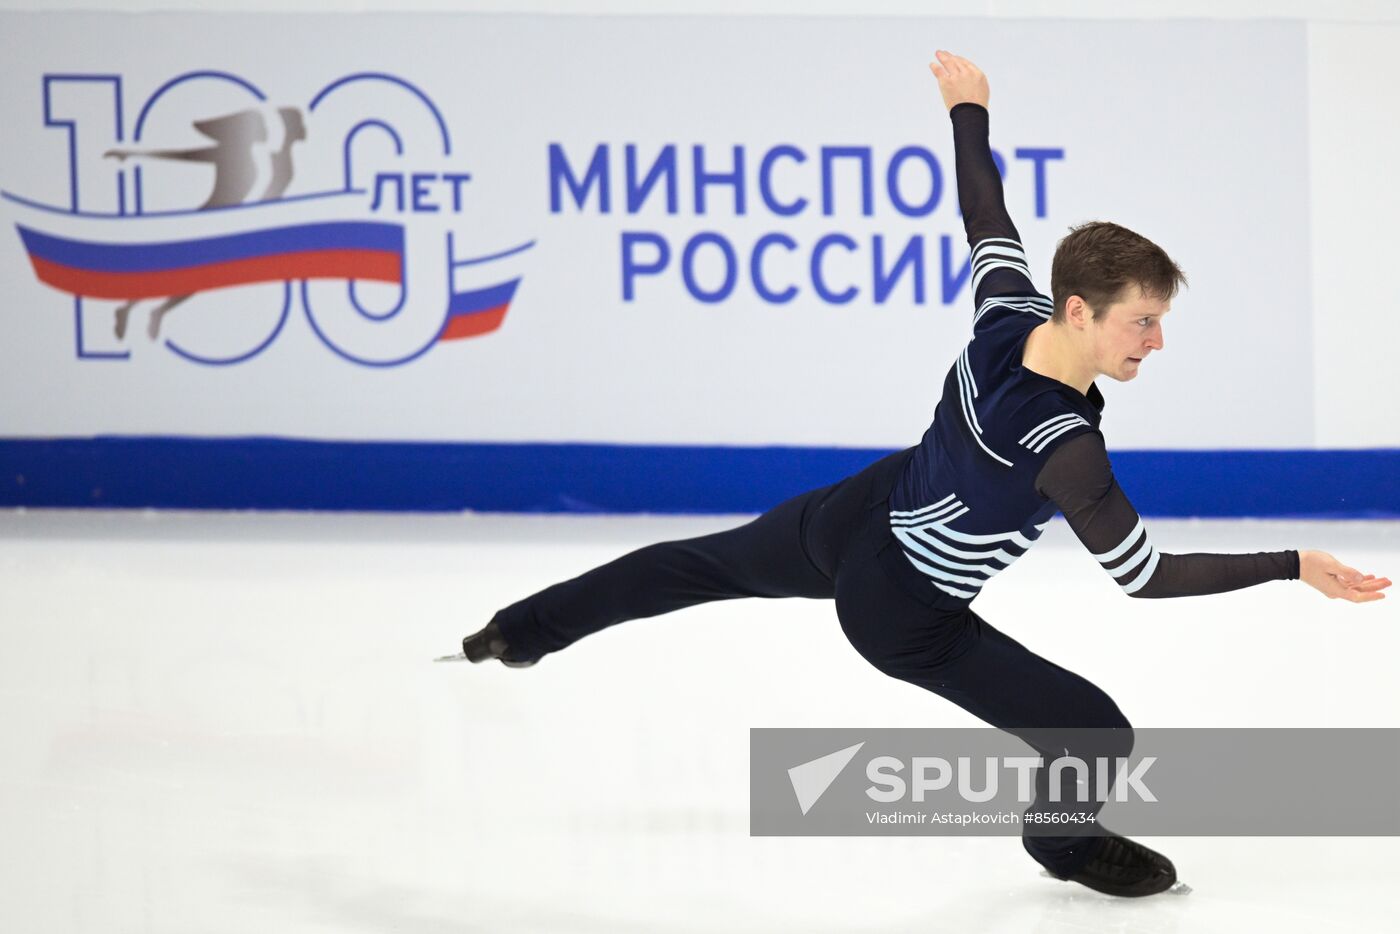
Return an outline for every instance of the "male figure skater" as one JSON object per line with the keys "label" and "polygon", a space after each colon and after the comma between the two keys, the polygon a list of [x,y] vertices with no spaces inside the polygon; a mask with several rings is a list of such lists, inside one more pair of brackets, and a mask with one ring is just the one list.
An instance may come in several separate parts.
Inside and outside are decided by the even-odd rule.
{"label": "male figure skater", "polygon": [[[940,695],[1035,747],[1047,765],[1063,751],[1084,760],[1127,755],[1133,741],[1130,723],[1101,688],[1026,649],[987,623],[969,606],[984,584],[1028,549],[1057,511],[1129,597],[1171,597],[1216,593],[1283,579],[1300,579],[1330,597],[1365,602],[1382,599],[1390,580],[1362,574],[1320,551],[1177,555],[1159,552],[1113,476],[1099,424],[1104,402],[1094,378],[1132,381],[1150,354],[1163,348],[1161,322],[1184,276],[1162,248],[1117,224],[1095,222],[1075,228],[1058,244],[1051,273],[1051,299],[1035,290],[1016,229],[1005,209],[1001,181],[988,145],[988,82],[968,60],[940,50],[932,66],[953,124],[959,198],[972,255],[973,335],[947,374],[933,422],[918,445],[887,457],[844,481],[791,498],[743,527],[702,537],[648,546],[500,610],[483,630],[462,640],[465,657],[523,667],[607,626],[713,600],[747,597],[832,598],[843,630],[854,647],[879,670]],[[1172,862],[1148,848],[1099,828],[1071,836],[1037,836],[1028,820],[1022,844],[1050,874],[1117,896],[1142,896],[1167,891],[1177,880]],[[1038,769],[1035,811],[1049,813],[1047,768]]]}

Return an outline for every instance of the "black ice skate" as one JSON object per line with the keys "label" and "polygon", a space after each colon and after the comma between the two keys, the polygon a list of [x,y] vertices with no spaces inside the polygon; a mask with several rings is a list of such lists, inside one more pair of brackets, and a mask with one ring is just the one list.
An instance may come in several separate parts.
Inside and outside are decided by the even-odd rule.
{"label": "black ice skate", "polygon": [[1174,866],[1169,859],[1145,846],[1112,833],[1108,836],[1095,838],[1093,854],[1083,869],[1067,877],[1044,872],[1047,876],[1077,883],[1106,894],[1123,897],[1141,897],[1170,891],[1174,894],[1186,894],[1192,890],[1184,883],[1178,883]]}
{"label": "black ice skate", "polygon": [[538,659],[518,660],[507,658],[509,648],[496,623],[492,621],[478,632],[463,639],[463,650],[460,654],[441,657],[437,661],[467,660],[474,663],[478,663],[492,659],[498,659],[506,666],[516,668],[528,667],[537,663]]}

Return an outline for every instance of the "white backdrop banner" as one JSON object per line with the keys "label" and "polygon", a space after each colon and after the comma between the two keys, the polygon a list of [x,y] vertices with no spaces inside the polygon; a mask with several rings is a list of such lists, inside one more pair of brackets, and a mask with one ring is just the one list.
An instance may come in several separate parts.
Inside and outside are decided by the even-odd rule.
{"label": "white backdrop banner", "polygon": [[916,442],[931,419],[944,374],[970,331],[969,259],[957,205],[950,126],[926,63],[937,46],[967,54],[992,80],[992,143],[1005,170],[1006,197],[1045,293],[1054,245],[1073,223],[1113,219],[1161,243],[1191,278],[1166,323],[1166,345],[1132,385],[1106,385],[1105,433],[1116,448],[1306,448],[1313,445],[1308,246],[1305,33],[1297,23],[1094,22],[367,15],[7,15],[0,17],[0,153],[4,437],[267,436],[338,440],[900,447]]}

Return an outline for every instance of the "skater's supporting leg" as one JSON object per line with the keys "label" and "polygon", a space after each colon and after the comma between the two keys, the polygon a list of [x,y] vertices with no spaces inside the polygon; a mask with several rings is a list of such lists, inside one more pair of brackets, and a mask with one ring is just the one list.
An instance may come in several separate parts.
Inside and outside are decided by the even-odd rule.
{"label": "skater's supporting leg", "polygon": [[[945,697],[986,722],[1022,738],[1038,752],[1046,764],[1063,755],[1075,756],[1092,764],[1095,758],[1128,756],[1134,738],[1128,721],[1107,694],[1084,678],[1040,657],[969,610],[947,613],[911,599],[867,562],[849,563],[837,577],[836,604],[843,628],[856,649],[879,670]],[[1090,836],[1055,837],[1026,835],[1022,838],[1030,854],[1058,876],[1070,876],[1088,860]],[[1040,768],[1036,777],[1037,800],[1032,810],[1048,809],[1048,768]],[[1090,803],[1066,802],[1065,809],[1098,812],[1097,789],[1092,786],[1095,776],[1090,768]]]}
{"label": "skater's supporting leg", "polygon": [[[1134,737],[1130,723],[1107,694],[1086,679],[1034,653],[968,610],[967,618],[955,624],[963,627],[971,649],[935,675],[942,686],[935,690],[987,722],[1017,736],[1034,748],[1045,764],[1035,773],[1036,800],[1027,814],[1098,814],[1117,771],[1110,768],[1107,788],[1098,788],[1095,761],[1101,757],[1114,764],[1131,753]],[[1082,868],[1092,853],[1090,843],[1100,831],[1096,823],[1024,824],[1023,844],[1030,855],[1055,874],[1068,877]],[[1059,803],[1050,801],[1050,763],[1064,755],[1082,759],[1088,767],[1084,803],[1079,802],[1073,788],[1066,788]],[[1055,825],[1074,828],[1074,835],[1048,836],[1044,830]]]}

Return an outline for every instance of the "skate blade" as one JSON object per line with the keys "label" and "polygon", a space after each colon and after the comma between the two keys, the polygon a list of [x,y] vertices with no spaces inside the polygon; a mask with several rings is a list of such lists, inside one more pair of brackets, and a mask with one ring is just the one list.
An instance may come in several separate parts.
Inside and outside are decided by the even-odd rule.
{"label": "skate blade", "polygon": [[[1178,880],[1170,888],[1159,894],[1176,895],[1185,895],[1189,894],[1194,890],[1187,884]],[[1060,880],[1054,875],[1047,870],[1043,869],[1040,872],[1040,876],[1058,881],[1068,881],[1066,880]]]}
{"label": "skate blade", "polygon": [[463,661],[467,660],[467,656],[463,651],[456,654],[438,657],[433,660],[436,662],[442,662]]}

